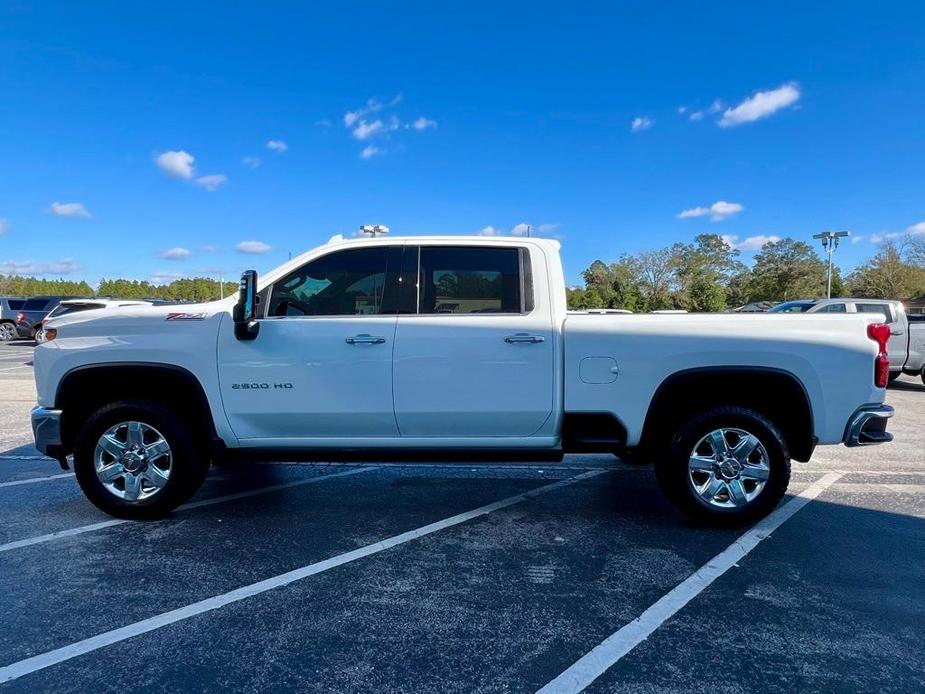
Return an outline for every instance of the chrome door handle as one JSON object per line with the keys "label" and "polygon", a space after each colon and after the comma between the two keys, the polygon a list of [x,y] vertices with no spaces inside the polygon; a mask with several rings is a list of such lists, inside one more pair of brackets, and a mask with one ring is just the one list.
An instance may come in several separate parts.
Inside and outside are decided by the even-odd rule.
{"label": "chrome door handle", "polygon": [[903,334],[904,333],[900,330],[892,330],[891,332],[891,336],[898,336]]}
{"label": "chrome door handle", "polygon": [[532,335],[525,333],[518,333],[513,335],[510,335],[504,338],[505,342],[510,344],[531,343],[540,343],[544,342],[544,336]]}
{"label": "chrome door handle", "polygon": [[347,344],[355,345],[356,344],[382,344],[386,342],[385,337],[374,336],[367,334],[361,334],[351,337],[347,337],[345,340]]}

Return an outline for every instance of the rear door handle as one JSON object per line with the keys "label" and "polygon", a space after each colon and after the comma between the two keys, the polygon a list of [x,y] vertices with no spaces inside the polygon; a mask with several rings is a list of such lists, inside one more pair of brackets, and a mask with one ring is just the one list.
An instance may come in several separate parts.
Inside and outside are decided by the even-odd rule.
{"label": "rear door handle", "polygon": [[525,333],[519,333],[512,335],[510,335],[504,338],[504,342],[511,344],[530,343],[540,343],[544,342],[545,337],[537,335],[532,335]]}
{"label": "rear door handle", "polygon": [[898,336],[903,334],[903,331],[899,330],[892,330],[891,333],[892,336]]}
{"label": "rear door handle", "polygon": [[347,344],[355,345],[358,344],[382,344],[386,342],[385,337],[374,336],[367,334],[361,334],[351,337],[347,337],[345,340]]}

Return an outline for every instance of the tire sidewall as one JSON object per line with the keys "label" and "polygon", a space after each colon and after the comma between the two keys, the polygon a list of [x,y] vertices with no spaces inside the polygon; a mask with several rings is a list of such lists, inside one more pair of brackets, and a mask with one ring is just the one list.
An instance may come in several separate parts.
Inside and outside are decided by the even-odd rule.
{"label": "tire sidewall", "polygon": [[[78,434],[74,456],[75,473],[79,484],[87,497],[100,509],[118,517],[134,519],[156,518],[165,515],[184,502],[198,489],[205,477],[209,465],[194,445],[188,430],[174,413],[158,403],[143,401],[124,401],[105,406],[90,416]],[[140,421],[157,429],[167,441],[171,449],[172,463],[170,478],[162,490],[149,498],[137,501],[127,501],[119,498],[107,490],[96,474],[94,459],[96,445],[101,435],[111,426],[126,421]]]}
{"label": "tire sidewall", "polygon": [[[669,442],[666,453],[656,468],[659,482],[665,492],[680,509],[695,519],[721,525],[733,526],[745,524],[761,518],[777,506],[787,489],[790,478],[790,457],[783,436],[770,421],[755,411],[739,407],[717,407],[690,419],[681,425]],[[704,436],[717,428],[734,428],[741,429],[756,436],[767,452],[770,471],[768,479],[760,494],[742,508],[723,508],[710,505],[701,499],[694,489],[689,473],[689,458],[694,446]]]}

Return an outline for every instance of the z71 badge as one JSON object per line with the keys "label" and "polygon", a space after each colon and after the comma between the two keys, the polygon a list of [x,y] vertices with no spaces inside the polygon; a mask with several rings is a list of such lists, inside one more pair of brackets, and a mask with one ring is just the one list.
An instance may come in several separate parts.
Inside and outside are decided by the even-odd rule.
{"label": "z71 badge", "polygon": [[168,313],[165,320],[170,321],[201,320],[205,320],[207,314],[204,311],[199,313]]}

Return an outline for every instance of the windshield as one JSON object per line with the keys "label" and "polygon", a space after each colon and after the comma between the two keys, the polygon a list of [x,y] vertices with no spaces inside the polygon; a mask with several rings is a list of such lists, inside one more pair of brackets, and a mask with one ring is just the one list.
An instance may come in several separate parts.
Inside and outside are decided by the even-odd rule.
{"label": "windshield", "polygon": [[104,304],[94,303],[83,303],[75,304],[71,303],[69,304],[60,304],[53,310],[49,313],[48,318],[56,317],[61,315],[100,308],[104,308]]}
{"label": "windshield", "polygon": [[816,302],[807,302],[793,301],[780,304],[770,309],[768,313],[801,313],[806,312],[814,306]]}

